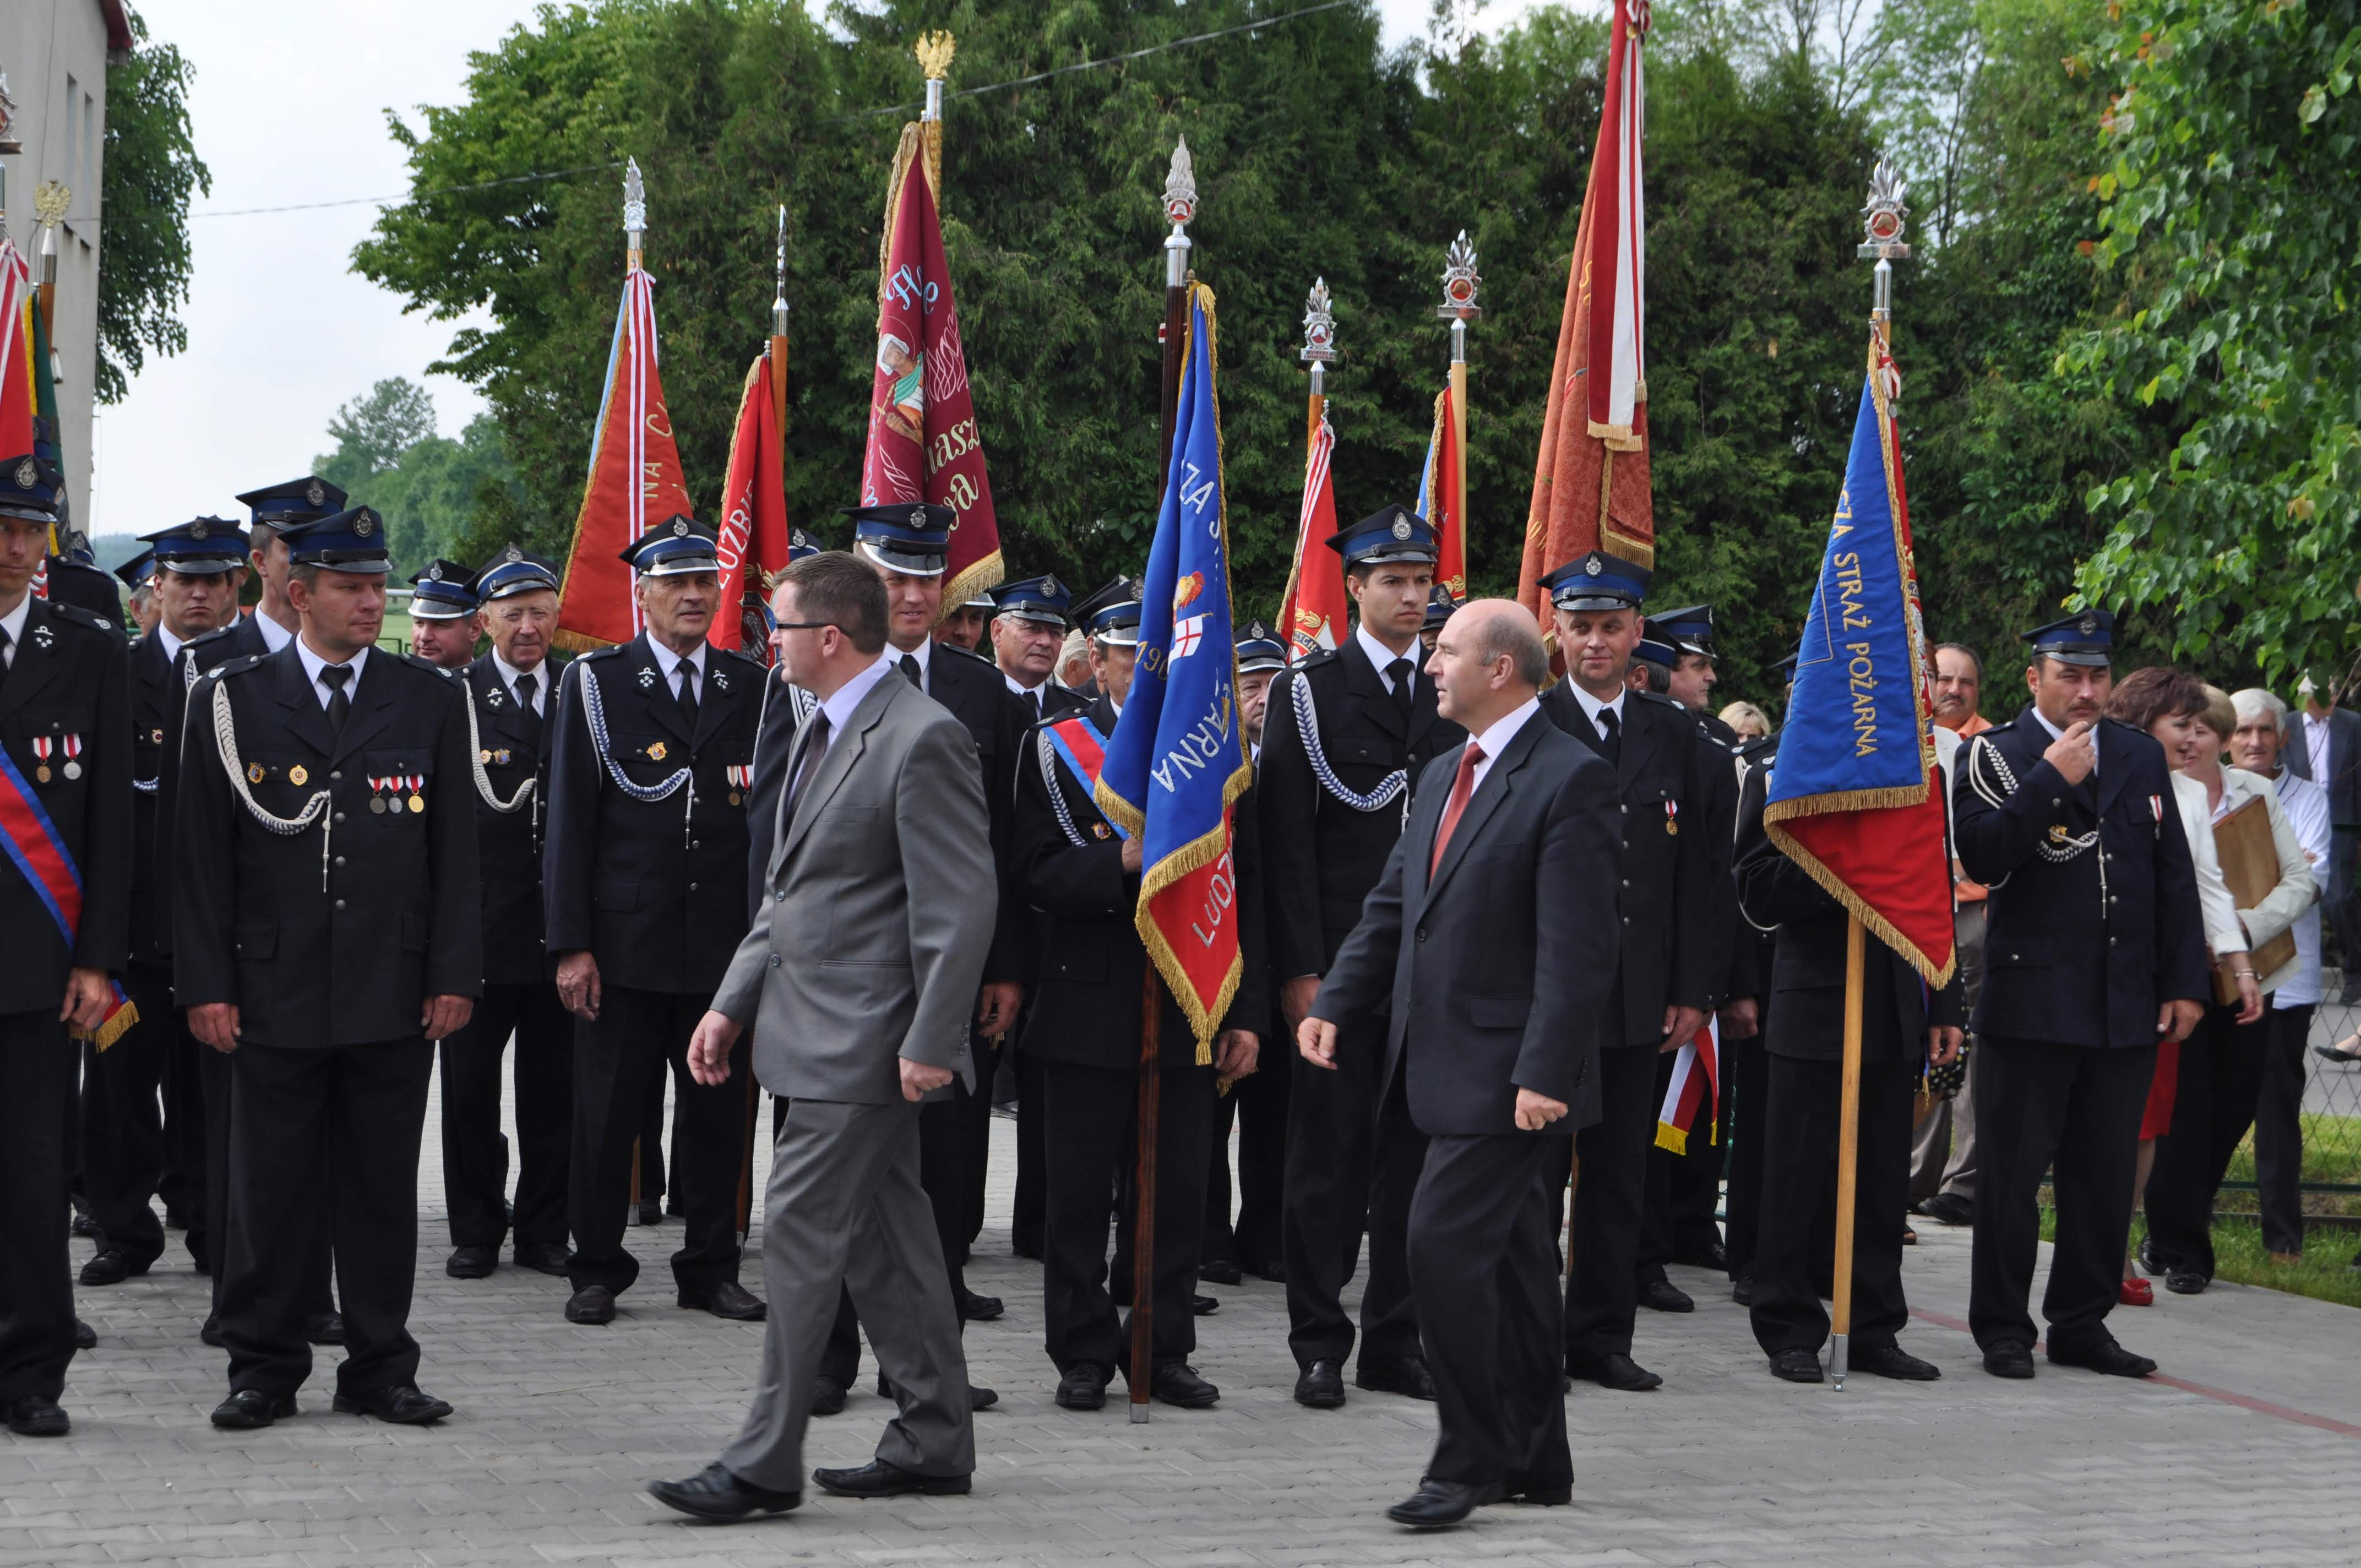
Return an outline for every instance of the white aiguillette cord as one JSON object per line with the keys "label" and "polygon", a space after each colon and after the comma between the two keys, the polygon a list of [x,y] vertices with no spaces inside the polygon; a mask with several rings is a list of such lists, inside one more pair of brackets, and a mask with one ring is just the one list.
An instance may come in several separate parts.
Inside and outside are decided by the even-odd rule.
{"label": "white aiguillette cord", "polygon": [[324,787],[312,795],[300,814],[292,817],[280,817],[262,806],[251,794],[238,751],[231,703],[225,683],[215,681],[211,708],[218,754],[234,792],[255,819],[271,832],[289,838],[303,832],[316,820],[323,828],[322,865],[322,891],[328,889],[333,817],[327,810],[331,801],[330,792]]}

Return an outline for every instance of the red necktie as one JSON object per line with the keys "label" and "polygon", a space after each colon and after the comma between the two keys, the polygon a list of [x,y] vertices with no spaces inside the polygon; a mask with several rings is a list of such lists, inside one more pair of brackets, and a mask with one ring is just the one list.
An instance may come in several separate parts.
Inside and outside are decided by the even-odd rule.
{"label": "red necktie", "polygon": [[1465,746],[1437,831],[1430,863],[1430,879],[1437,867],[1472,795],[1477,767],[1485,758],[1477,741],[1471,739]]}

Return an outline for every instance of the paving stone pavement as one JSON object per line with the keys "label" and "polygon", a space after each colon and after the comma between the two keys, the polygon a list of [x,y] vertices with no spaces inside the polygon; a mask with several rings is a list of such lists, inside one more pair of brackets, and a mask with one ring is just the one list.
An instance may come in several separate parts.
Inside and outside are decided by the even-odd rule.
{"label": "paving stone pavement", "polygon": [[[17,1564],[500,1565],[697,1568],[807,1563],[1224,1565],[1454,1564],[2351,1564],[2361,1558],[2361,1312],[2232,1285],[2116,1314],[2119,1335],[2180,1381],[2132,1383],[2047,1365],[2030,1385],[1987,1377],[1963,1331],[1968,1234],[1926,1222],[1905,1276],[1919,1320],[1904,1343],[1946,1372],[1930,1387],[1856,1377],[1844,1394],[1773,1380],[1718,1277],[1675,1268],[1700,1305],[1694,1316],[1642,1315],[1637,1357],[1667,1376],[1663,1391],[1631,1397],[1580,1385],[1567,1405],[1578,1480],[1570,1508],[1488,1508],[1466,1530],[1429,1537],[1398,1530],[1380,1511],[1411,1489],[1433,1439],[1432,1406],[1358,1391],[1342,1412],[1310,1412],[1293,1404],[1282,1289],[1260,1281],[1215,1289],[1222,1310],[1200,1323],[1199,1367],[1225,1390],[1219,1407],[1128,1425],[1119,1398],[1096,1415],[1058,1411],[1042,1342],[1037,1267],[1008,1255],[1014,1125],[996,1119],[993,1191],[971,1287],[1007,1299],[1007,1316],[966,1336],[976,1379],[1000,1389],[1000,1408],[978,1418],[976,1488],[970,1497],[856,1503],[810,1493],[801,1512],[720,1530],[685,1522],[644,1496],[645,1481],[700,1469],[738,1425],[756,1364],[760,1329],[676,1310],[662,1262],[679,1225],[629,1233],[647,1271],[609,1328],[574,1328],[561,1319],[565,1282],[507,1267],[482,1282],[447,1279],[435,1116],[429,1112],[416,1311],[425,1387],[458,1406],[455,1420],[425,1431],[330,1413],[330,1349],[302,1398],[302,1415],[260,1433],[217,1432],[204,1416],[224,1391],[224,1357],[196,1341],[206,1292],[176,1239],[151,1276],[78,1295],[103,1343],[74,1364],[66,1399],[76,1427],[62,1442],[0,1439],[0,1568]],[[864,1462],[888,1407],[867,1388],[810,1433],[813,1464]]]}

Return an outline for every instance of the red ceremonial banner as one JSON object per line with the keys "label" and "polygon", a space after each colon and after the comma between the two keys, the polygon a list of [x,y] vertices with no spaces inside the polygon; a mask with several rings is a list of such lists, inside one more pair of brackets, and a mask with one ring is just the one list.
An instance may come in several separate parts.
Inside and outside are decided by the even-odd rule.
{"label": "red ceremonial banner", "polygon": [[38,397],[33,358],[34,297],[29,265],[9,239],[0,234],[0,457],[20,456],[34,452],[33,419]]}
{"label": "red ceremonial banner", "polygon": [[627,270],[584,497],[577,521],[563,588],[556,647],[576,652],[630,641],[642,630],[630,570],[618,554],[654,524],[676,514],[694,515],[683,481],[675,436],[660,384],[652,279],[636,263]]}
{"label": "red ceremonial banner", "polygon": [[1296,549],[1281,616],[1290,663],[1339,644],[1346,630],[1347,599],[1340,560],[1325,543],[1338,531],[1331,466],[1335,441],[1323,407],[1310,446]]}
{"label": "red ceremonial banner", "polygon": [[939,136],[939,123],[906,125],[890,178],[880,269],[877,354],[861,495],[863,506],[920,501],[950,506],[955,513],[942,602],[947,611],[1002,580],[1002,565],[995,518],[935,199],[940,153],[929,142]]}
{"label": "red ceremonial banner", "polygon": [[1436,397],[1427,466],[1421,486],[1422,512],[1436,532],[1438,554],[1434,581],[1447,588],[1455,601],[1464,601],[1467,594],[1465,557],[1464,481],[1464,427],[1454,406],[1452,390],[1448,385]]}
{"label": "red ceremonial banner", "polygon": [[745,377],[719,515],[719,607],[708,640],[718,647],[752,651],[769,663],[764,607],[774,574],[787,564],[790,532],[784,494],[782,433],[778,426],[772,359],[767,354],[755,358]]}

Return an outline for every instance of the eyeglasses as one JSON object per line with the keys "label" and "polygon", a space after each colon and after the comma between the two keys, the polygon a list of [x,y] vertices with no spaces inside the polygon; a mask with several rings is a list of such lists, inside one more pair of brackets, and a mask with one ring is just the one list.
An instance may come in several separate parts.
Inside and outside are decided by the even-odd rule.
{"label": "eyeglasses", "polygon": [[809,630],[837,627],[838,623],[825,620],[799,622],[779,622],[774,624],[774,630],[780,632],[800,630]]}

